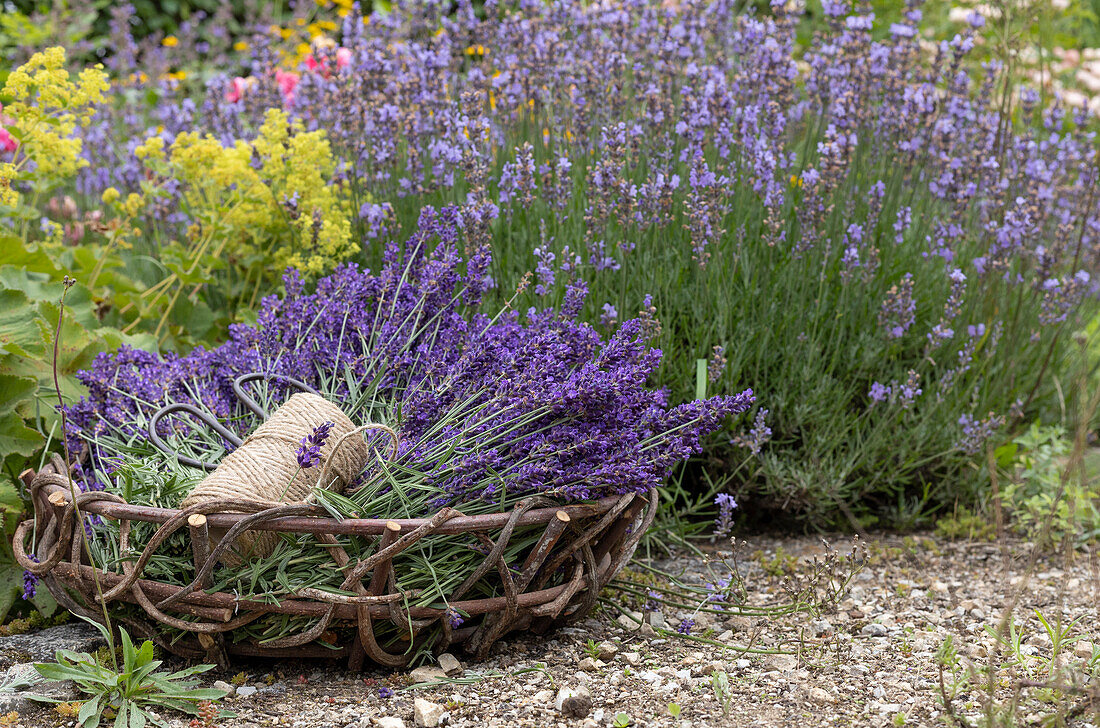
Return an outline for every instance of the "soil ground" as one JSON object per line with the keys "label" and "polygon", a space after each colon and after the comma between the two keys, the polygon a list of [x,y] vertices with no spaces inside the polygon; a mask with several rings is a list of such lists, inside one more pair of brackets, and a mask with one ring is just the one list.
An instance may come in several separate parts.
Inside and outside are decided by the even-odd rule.
{"label": "soil ground", "polygon": [[[379,686],[404,686],[406,675],[374,670],[352,675],[332,664],[251,661],[208,678],[236,683],[240,692],[223,703],[238,716],[215,721],[219,727],[368,728],[376,725],[415,726],[415,699],[436,703],[444,725],[468,728],[572,726],[702,727],[717,726],[932,726],[947,722],[936,653],[949,637],[960,655],[956,671],[945,673],[945,690],[955,693],[949,709],[973,726],[986,710],[1007,716],[1006,725],[1040,724],[1048,715],[1065,714],[1071,726],[1100,726],[1100,555],[1086,550],[1039,555],[1025,542],[954,542],[927,535],[874,537],[846,596],[785,616],[696,615],[695,641],[638,627],[607,606],[588,619],[544,638],[515,634],[497,644],[487,662],[464,664],[463,682],[418,689],[398,689],[394,697],[379,697]],[[755,538],[739,553],[752,604],[785,604],[827,555],[819,537]],[[51,708],[33,706],[22,712],[13,725],[40,726],[75,725]],[[682,573],[685,581],[702,580],[703,560],[685,555],[660,561],[662,569]],[[1012,606],[1019,639],[1015,649],[999,649],[991,633]],[[582,694],[563,709],[554,704],[562,687]],[[994,701],[988,701],[988,682],[979,671],[994,664]],[[663,618],[673,630],[687,614],[666,608]],[[1038,617],[1067,631],[1065,639],[1052,638]],[[189,721],[166,715],[171,726],[187,726]],[[715,690],[724,672],[728,688]]]}

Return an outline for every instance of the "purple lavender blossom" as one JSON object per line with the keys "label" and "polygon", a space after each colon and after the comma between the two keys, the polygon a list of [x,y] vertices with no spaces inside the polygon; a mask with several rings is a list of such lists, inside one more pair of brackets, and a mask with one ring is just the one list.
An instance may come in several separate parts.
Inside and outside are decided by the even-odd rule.
{"label": "purple lavender blossom", "polygon": [[876,380],[872,385],[868,393],[868,397],[874,402],[885,402],[891,395],[891,387],[884,385]]}
{"label": "purple lavender blossom", "polygon": [[[29,571],[24,570],[23,575],[23,590],[22,599],[27,600],[32,599],[36,594],[39,581],[39,577]],[[35,563],[39,563],[38,557],[33,554],[28,554],[28,558]]]}
{"label": "purple lavender blossom", "polygon": [[695,625],[695,619],[689,617],[682,620],[677,627],[676,630],[679,634],[686,635],[690,635]]}
{"label": "purple lavender blossom", "polygon": [[616,325],[618,321],[618,312],[614,305],[610,303],[605,303],[602,308],[600,319],[601,324],[608,327],[612,327]]}
{"label": "purple lavender blossom", "polygon": [[296,457],[299,467],[309,469],[321,461],[321,450],[328,438],[335,423],[328,421],[316,426],[310,434],[302,438],[300,446],[297,451]]}
{"label": "purple lavender blossom", "polygon": [[914,323],[916,306],[913,294],[913,279],[912,274],[907,273],[899,283],[890,288],[880,310],[879,317],[880,326],[885,329],[889,338],[901,338]]}
{"label": "purple lavender blossom", "polygon": [[378,688],[378,697],[381,699],[390,699],[395,695],[395,691],[391,688],[383,686],[383,687]]}
{"label": "purple lavender blossom", "polygon": [[463,624],[465,620],[458,611],[452,607],[448,607],[445,611],[444,617],[451,629],[458,629]]}
{"label": "purple lavender blossom", "polygon": [[720,537],[728,536],[732,528],[733,522],[733,512],[738,506],[733,496],[729,494],[721,493],[715,496],[714,503],[718,507],[719,512],[715,522],[715,536]]}

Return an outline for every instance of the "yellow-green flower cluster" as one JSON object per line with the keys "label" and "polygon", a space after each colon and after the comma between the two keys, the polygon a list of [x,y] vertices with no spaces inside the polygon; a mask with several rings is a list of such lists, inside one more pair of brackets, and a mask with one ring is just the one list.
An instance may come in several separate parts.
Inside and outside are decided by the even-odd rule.
{"label": "yellow-green flower cluster", "polygon": [[228,240],[222,255],[237,257],[264,254],[267,273],[275,273],[290,265],[309,275],[319,274],[358,252],[360,246],[352,240],[348,202],[331,179],[337,164],[324,131],[305,131],[300,121],[291,122],[284,110],[270,109],[254,141],[237,140],[232,146],[223,146],[216,138],[191,132],[180,133],[168,147],[159,137],[151,137],[135,150],[136,155],[161,176],[179,181],[186,210],[196,222]]}
{"label": "yellow-green flower cluster", "polygon": [[13,119],[7,126],[18,140],[17,166],[22,166],[22,160],[34,160],[34,177],[55,181],[70,177],[87,162],[81,158],[81,140],[72,136],[77,124],[87,124],[94,111],[94,104],[101,102],[110,85],[101,66],[84,69],[75,78],[65,69],[66,51],[60,47],[53,47],[32,56],[27,62],[10,73],[1,93],[8,100],[4,107],[4,115]]}

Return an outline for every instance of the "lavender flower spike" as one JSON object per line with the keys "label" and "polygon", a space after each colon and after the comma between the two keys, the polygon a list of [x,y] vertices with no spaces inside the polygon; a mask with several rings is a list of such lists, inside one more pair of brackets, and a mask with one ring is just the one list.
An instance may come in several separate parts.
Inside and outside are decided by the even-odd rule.
{"label": "lavender flower spike", "polygon": [[327,421],[314,428],[313,432],[302,439],[296,454],[297,461],[300,467],[309,469],[322,460],[320,450],[325,443],[334,425],[332,421]]}
{"label": "lavender flower spike", "polygon": [[723,493],[716,496],[713,503],[718,506],[719,510],[718,518],[716,520],[715,535],[719,537],[724,537],[729,535],[732,525],[732,514],[737,505],[732,495]]}

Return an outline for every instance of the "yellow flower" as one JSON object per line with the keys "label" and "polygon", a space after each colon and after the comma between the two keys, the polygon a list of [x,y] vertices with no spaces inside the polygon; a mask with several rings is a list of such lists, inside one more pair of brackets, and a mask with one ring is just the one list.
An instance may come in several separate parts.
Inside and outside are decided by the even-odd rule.
{"label": "yellow flower", "polygon": [[235,43],[234,42],[233,49],[238,52],[244,52],[249,48],[249,44],[245,41],[242,40]]}
{"label": "yellow flower", "polygon": [[165,37],[162,41],[162,45],[170,48],[178,46],[179,42],[178,38],[172,35],[170,35]]}
{"label": "yellow flower", "polygon": [[120,192],[113,186],[105,189],[102,194],[101,199],[104,204],[110,205],[120,198]]}
{"label": "yellow flower", "polygon": [[0,205],[11,207],[16,207],[19,200],[19,196],[15,189],[12,188],[11,181],[16,177],[16,170],[13,164],[7,163],[0,163]]}
{"label": "yellow flower", "polygon": [[0,94],[7,99],[3,114],[12,120],[5,124],[14,131],[20,142],[20,149],[25,158],[34,162],[36,178],[57,183],[67,180],[88,162],[81,157],[82,142],[73,136],[77,125],[88,123],[94,113],[94,105],[104,100],[104,93],[109,87],[106,75],[98,65],[81,71],[74,78],[66,68],[66,58],[64,48],[53,47],[32,56],[26,63],[10,72]]}
{"label": "yellow flower", "polygon": [[143,160],[147,158],[158,159],[165,159],[165,153],[164,151],[165,145],[164,139],[158,136],[148,137],[145,142],[139,145],[134,149],[134,153],[137,158]]}
{"label": "yellow flower", "polygon": [[136,193],[130,193],[123,204],[123,209],[126,214],[131,217],[136,216],[144,205],[144,198],[140,195]]}
{"label": "yellow flower", "polygon": [[[190,132],[180,133],[169,146],[164,166],[158,166],[152,171],[179,182],[181,202],[191,217],[217,230],[226,255],[264,255],[266,268],[275,273],[290,265],[309,275],[318,275],[358,252],[360,246],[352,239],[351,204],[344,189],[332,179],[339,166],[324,130],[307,131],[300,121],[292,121],[283,109],[269,109],[254,140],[239,140],[228,147],[212,136]],[[144,153],[157,143],[149,139],[140,147]]]}
{"label": "yellow flower", "polygon": [[792,187],[796,187],[800,188],[803,187],[803,181],[800,175],[793,175],[790,179],[790,184]]}

